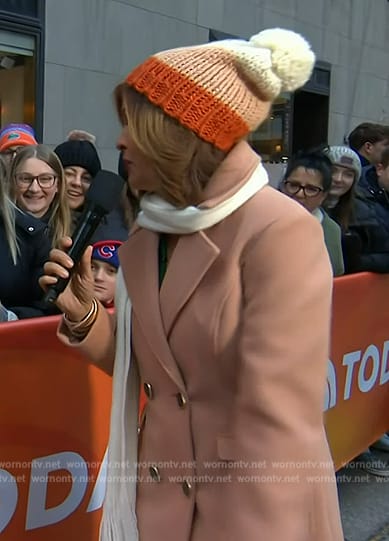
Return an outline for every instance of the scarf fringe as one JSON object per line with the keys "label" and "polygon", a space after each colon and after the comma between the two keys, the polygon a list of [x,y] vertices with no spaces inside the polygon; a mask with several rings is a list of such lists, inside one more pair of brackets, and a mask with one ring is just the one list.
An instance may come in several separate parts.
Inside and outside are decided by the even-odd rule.
{"label": "scarf fringe", "polygon": [[136,511],[137,449],[138,413],[139,403],[139,378],[136,362],[131,356],[131,304],[128,297],[121,268],[119,267],[115,297],[116,317],[116,351],[113,378],[110,432],[107,456],[107,468],[106,489],[100,533],[100,541],[138,541]]}
{"label": "scarf fringe", "polygon": [[106,541],[138,541],[138,531],[136,525],[136,517],[134,517],[132,513],[128,512],[128,518],[121,516],[114,512],[110,513],[105,511],[100,528],[100,539],[104,539]]}

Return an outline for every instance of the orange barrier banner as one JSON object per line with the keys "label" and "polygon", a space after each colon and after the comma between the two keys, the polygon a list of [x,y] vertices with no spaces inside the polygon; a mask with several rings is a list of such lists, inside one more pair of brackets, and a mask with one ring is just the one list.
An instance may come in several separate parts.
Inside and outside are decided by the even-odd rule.
{"label": "orange barrier banner", "polygon": [[[111,394],[111,380],[106,374],[89,364],[75,351],[62,345],[54,335],[59,317],[52,317],[0,324],[0,351],[1,367],[0,390],[0,534],[3,541],[68,541],[74,539],[97,541],[105,484],[104,458],[108,436]],[[335,279],[334,290],[332,345],[329,363],[325,414],[327,431],[335,463],[338,468],[362,451],[389,427],[389,305],[389,275],[375,275],[364,273]]]}
{"label": "orange barrier banner", "polygon": [[365,273],[335,278],[334,285],[331,356],[328,369],[326,405],[326,428],[335,464],[338,469],[365,449],[389,428],[389,279],[389,275],[381,275]]}
{"label": "orange barrier banner", "polygon": [[111,378],[98,369],[90,365],[73,350],[62,345],[57,339],[55,333],[59,318],[52,317],[0,324],[1,362],[0,399],[0,538],[5,541],[67,541],[72,540],[97,541],[101,507],[104,495],[104,471],[102,463],[108,437],[111,393]]}

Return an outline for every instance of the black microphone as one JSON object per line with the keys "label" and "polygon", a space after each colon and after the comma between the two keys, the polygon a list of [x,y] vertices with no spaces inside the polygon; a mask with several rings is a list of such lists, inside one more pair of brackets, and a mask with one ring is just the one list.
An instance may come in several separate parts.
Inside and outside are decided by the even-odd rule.
{"label": "black microphone", "polygon": [[[84,209],[77,223],[76,228],[72,236],[72,245],[69,250],[68,254],[74,262],[74,266],[79,262],[93,235],[103,217],[112,211],[119,204],[123,189],[124,181],[120,176],[112,172],[104,170],[100,170],[94,178],[90,187],[86,195]],[[46,304],[53,304],[61,292],[62,293],[70,280],[72,270],[69,270],[69,278],[58,277],[57,283],[49,287],[43,299]]]}

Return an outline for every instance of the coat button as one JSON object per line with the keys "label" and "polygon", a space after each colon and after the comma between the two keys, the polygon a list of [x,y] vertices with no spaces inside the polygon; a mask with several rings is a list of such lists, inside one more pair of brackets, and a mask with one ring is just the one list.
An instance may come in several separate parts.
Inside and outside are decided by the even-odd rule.
{"label": "coat button", "polygon": [[29,226],[28,229],[29,232],[32,232],[36,229],[32,226]]}
{"label": "coat button", "polygon": [[181,393],[178,393],[176,396],[179,407],[183,409],[184,408],[185,408],[187,404],[187,400],[185,396]]}
{"label": "coat button", "polygon": [[154,396],[153,389],[152,385],[149,383],[144,383],[144,391],[146,395],[149,400],[152,400]]}
{"label": "coat button", "polygon": [[193,488],[191,483],[187,480],[185,480],[182,484],[182,488],[185,495],[188,497],[190,496]]}
{"label": "coat button", "polygon": [[160,482],[161,479],[158,467],[156,466],[150,466],[149,471],[150,475],[154,481],[159,482]]}

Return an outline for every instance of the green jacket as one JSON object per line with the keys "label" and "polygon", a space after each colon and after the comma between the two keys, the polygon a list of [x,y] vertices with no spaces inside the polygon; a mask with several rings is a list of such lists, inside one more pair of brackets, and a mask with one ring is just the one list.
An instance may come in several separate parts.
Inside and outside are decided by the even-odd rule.
{"label": "green jacket", "polygon": [[345,270],[344,267],[341,239],[341,230],[338,224],[332,219],[328,215],[323,209],[320,209],[323,215],[321,223],[323,229],[325,242],[329,255],[333,270],[334,277],[335,276],[343,275]]}

